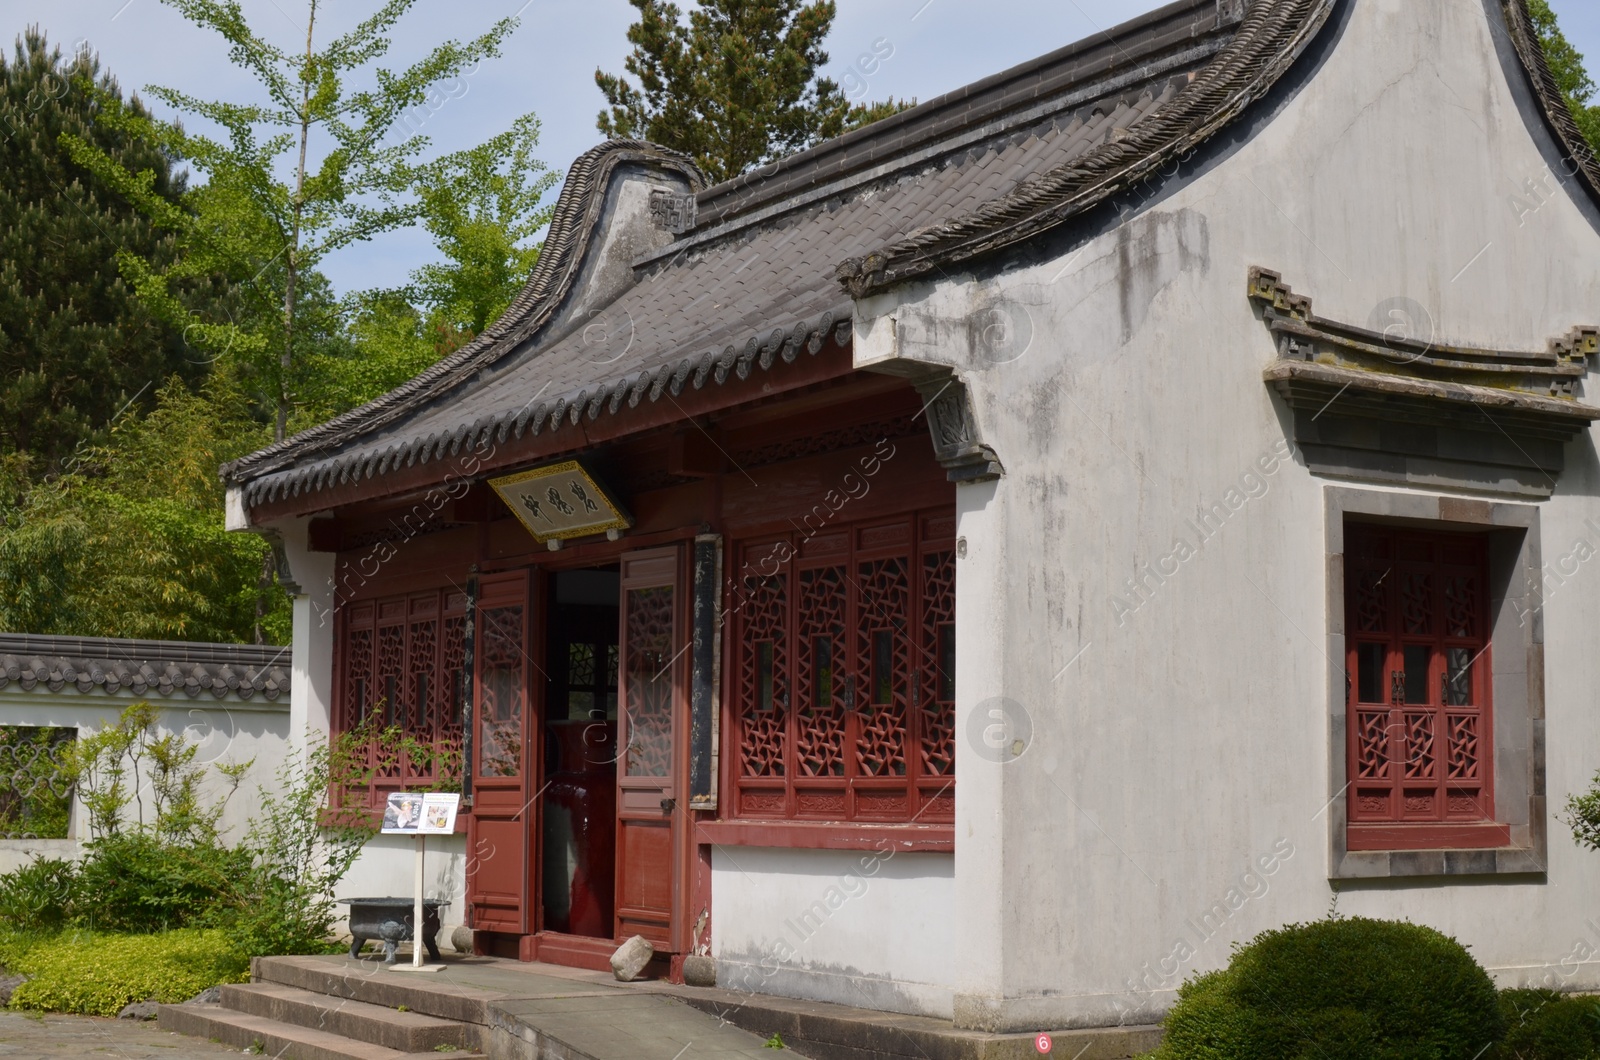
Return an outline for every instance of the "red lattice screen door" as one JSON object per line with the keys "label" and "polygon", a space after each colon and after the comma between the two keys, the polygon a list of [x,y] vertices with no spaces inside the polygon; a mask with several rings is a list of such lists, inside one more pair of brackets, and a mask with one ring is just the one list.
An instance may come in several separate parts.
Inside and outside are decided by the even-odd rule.
{"label": "red lattice screen door", "polygon": [[469,825],[468,893],[476,929],[521,935],[530,931],[529,902],[529,786],[532,766],[528,759],[529,717],[530,647],[534,642],[527,570],[481,577],[479,584],[474,645],[476,670],[472,741],[473,805]]}
{"label": "red lattice screen door", "polygon": [[661,952],[681,952],[682,920],[675,913],[685,892],[687,830],[683,826],[681,781],[685,773],[683,757],[687,719],[685,625],[681,616],[680,549],[671,547],[626,554],[621,562],[621,671],[619,677],[619,756],[617,776],[616,938],[642,935]]}

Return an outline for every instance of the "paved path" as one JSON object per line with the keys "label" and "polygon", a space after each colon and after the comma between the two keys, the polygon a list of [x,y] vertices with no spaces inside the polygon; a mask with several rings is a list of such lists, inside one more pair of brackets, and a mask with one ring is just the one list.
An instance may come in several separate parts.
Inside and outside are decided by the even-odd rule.
{"label": "paved path", "polygon": [[82,1058],[140,1060],[175,1060],[192,1057],[241,1057],[240,1052],[210,1042],[160,1030],[153,1022],[77,1016],[49,1015],[38,1018],[0,1010],[0,1059],[33,1060],[37,1058]]}

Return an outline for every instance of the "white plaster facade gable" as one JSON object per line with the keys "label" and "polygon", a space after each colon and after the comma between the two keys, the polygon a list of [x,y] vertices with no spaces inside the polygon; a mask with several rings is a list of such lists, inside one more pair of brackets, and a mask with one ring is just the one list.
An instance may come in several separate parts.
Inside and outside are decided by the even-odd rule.
{"label": "white plaster facade gable", "polygon": [[[1201,151],[1179,177],[1134,197],[1122,222],[1023,267],[914,284],[857,303],[857,366],[891,368],[896,357],[954,366],[971,393],[979,434],[1005,464],[1004,478],[958,489],[958,733],[1003,696],[1031,719],[1034,741],[1022,757],[1002,766],[959,744],[952,978],[957,1022],[1000,1029],[1154,1019],[1187,975],[1225,965],[1231,944],[1268,928],[1325,915],[1337,890],[1340,913],[1415,919],[1458,937],[1501,980],[1600,989],[1588,900],[1600,885],[1600,857],[1578,849],[1550,813],[1593,774],[1600,727],[1587,693],[1600,682],[1592,589],[1552,593],[1544,613],[1549,874],[1330,882],[1330,749],[1330,619],[1325,490],[1337,484],[1383,493],[1450,494],[1316,477],[1291,449],[1292,413],[1261,378],[1277,351],[1245,288],[1251,265],[1275,270],[1325,318],[1384,329],[1394,299],[1412,299],[1436,341],[1529,352],[1600,315],[1600,237],[1594,204],[1561,178],[1560,159],[1510,53],[1499,5],[1478,0],[1345,2],[1273,99],[1277,109]],[[1600,513],[1600,476],[1591,429],[1566,445],[1566,467],[1534,526],[1546,556],[1569,555]],[[966,341],[977,312],[1004,325],[986,344]]]}
{"label": "white plaster facade gable", "polygon": [[[1253,266],[1270,270],[1325,319],[1461,346],[1534,353],[1578,325],[1600,324],[1600,208],[1566,173],[1510,42],[1499,0],[1338,0],[1319,31],[1320,6],[1298,6],[1295,29],[1315,39],[1265,98],[1145,184],[1011,249],[855,301],[854,367],[908,376],[931,393],[926,366],[954,370],[991,461],[940,461],[958,482],[955,853],[709,843],[711,899],[694,929],[694,953],[716,957],[719,986],[952,1018],[960,1025],[1004,1031],[1151,1021],[1169,1007],[1185,977],[1225,965],[1233,942],[1329,911],[1417,920],[1459,937],[1501,981],[1600,990],[1600,937],[1584,903],[1600,882],[1600,857],[1578,850],[1552,813],[1593,774],[1600,727],[1585,696],[1600,674],[1585,639],[1596,624],[1588,556],[1600,549],[1600,470],[1592,427],[1570,441],[1554,488],[1484,493],[1444,479],[1401,485],[1352,472],[1331,478],[1298,446],[1296,413],[1262,377],[1280,352],[1246,281]],[[1512,821],[1514,856],[1486,870],[1449,862],[1345,850],[1342,553],[1344,511],[1435,520],[1451,518],[1511,529],[1523,545],[1506,574],[1520,614],[1496,600],[1494,677],[1528,685],[1523,717],[1503,710],[1495,721],[1496,772],[1524,815]],[[296,583],[292,733],[325,737],[333,702],[334,554],[311,548],[306,515],[271,520]],[[608,307],[648,208],[642,185],[591,218],[611,265],[575,280],[580,308]],[[403,893],[410,880],[410,842],[386,836],[372,842],[341,890],[344,895]],[[429,893],[463,900],[483,858],[459,836],[438,841]],[[765,210],[837,191],[795,178],[764,200],[761,179],[791,180],[780,165],[749,184]],[[1292,18],[1288,2],[1227,7],[1233,23]],[[398,458],[351,463],[350,482],[392,474]],[[984,751],[996,726],[1024,748],[1014,761]],[[244,484],[230,489],[230,528],[250,526]],[[285,465],[282,490],[322,490],[306,469]],[[270,487],[251,503],[288,503]],[[1541,555],[1558,573],[1538,584]]]}

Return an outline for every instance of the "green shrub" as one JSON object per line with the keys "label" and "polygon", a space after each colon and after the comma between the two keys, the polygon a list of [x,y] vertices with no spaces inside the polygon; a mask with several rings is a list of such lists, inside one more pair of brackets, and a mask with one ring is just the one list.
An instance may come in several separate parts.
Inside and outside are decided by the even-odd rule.
{"label": "green shrub", "polygon": [[215,926],[220,903],[249,868],[249,855],[211,843],[178,844],[146,832],[118,832],[90,841],[79,870],[71,911],[72,923],[88,929],[148,933],[190,926]]}
{"label": "green shrub", "polygon": [[1179,988],[1179,1002],[1165,1020],[1166,1036],[1151,1060],[1476,1060],[1505,1033],[1493,982],[1460,944],[1433,929],[1407,923],[1360,918],[1332,919],[1265,932],[1236,951],[1227,970],[1203,975]]}
{"label": "green shrub", "polygon": [[0,923],[11,925],[24,925],[47,930],[58,930],[67,923],[78,892],[77,865],[69,860],[42,858],[0,876]]}
{"label": "green shrub", "polygon": [[248,981],[248,959],[235,950],[218,930],[179,930],[152,935],[107,935],[72,931],[35,944],[17,957],[12,972],[32,976],[13,993],[11,1007],[112,1017],[128,1003],[150,999],[165,1003],[182,1003],[213,984]]}
{"label": "green shrub", "polygon": [[1495,1056],[1500,1060],[1587,1060],[1600,1055],[1600,999],[1563,995],[1554,991],[1531,989],[1512,989],[1500,992],[1499,1005],[1508,1032]]}
{"label": "green shrub", "polygon": [[56,933],[33,930],[0,921],[0,974],[13,974],[11,970],[18,967],[27,953],[38,945],[54,938]]}

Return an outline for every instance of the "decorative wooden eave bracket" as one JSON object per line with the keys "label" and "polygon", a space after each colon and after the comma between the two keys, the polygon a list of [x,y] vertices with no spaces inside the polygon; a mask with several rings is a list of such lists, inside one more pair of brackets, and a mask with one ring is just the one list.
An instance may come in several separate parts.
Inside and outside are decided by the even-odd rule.
{"label": "decorative wooden eave bracket", "polygon": [[947,471],[947,478],[954,483],[984,482],[1000,478],[1005,472],[994,450],[982,442],[967,388],[953,372],[941,372],[915,378],[914,383],[923,402],[936,458]]}
{"label": "decorative wooden eave bracket", "polygon": [[1564,444],[1600,417],[1600,409],[1577,400],[1577,384],[1587,373],[1586,358],[1600,351],[1600,328],[1577,326],[1536,353],[1439,344],[1409,335],[1388,334],[1314,316],[1310,297],[1295,294],[1274,271],[1251,267],[1247,290],[1274,338],[1278,354],[1262,375],[1294,411],[1294,439],[1314,472],[1332,476],[1537,497],[1549,496],[1564,465]]}

